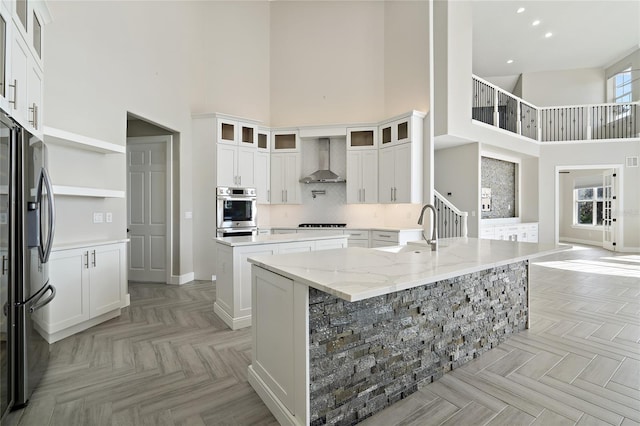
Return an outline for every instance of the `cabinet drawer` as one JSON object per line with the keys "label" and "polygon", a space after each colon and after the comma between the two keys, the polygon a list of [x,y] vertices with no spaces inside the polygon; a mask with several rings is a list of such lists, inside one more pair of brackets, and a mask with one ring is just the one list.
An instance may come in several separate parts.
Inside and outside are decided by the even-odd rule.
{"label": "cabinet drawer", "polygon": [[381,231],[377,231],[373,230],[371,238],[374,240],[383,241],[387,241],[391,242],[396,243],[399,241],[399,233],[397,232]]}
{"label": "cabinet drawer", "polygon": [[363,230],[344,230],[344,234],[350,236],[349,239],[350,241],[355,240],[368,240],[369,238],[369,231]]}

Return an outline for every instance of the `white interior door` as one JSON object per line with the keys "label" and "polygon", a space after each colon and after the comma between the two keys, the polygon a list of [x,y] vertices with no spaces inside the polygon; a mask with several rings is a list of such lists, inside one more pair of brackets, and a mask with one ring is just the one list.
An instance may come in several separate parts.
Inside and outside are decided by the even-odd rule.
{"label": "white interior door", "polygon": [[128,206],[127,211],[130,243],[129,252],[129,281],[167,282],[167,219],[168,215],[167,202],[168,183],[167,162],[167,149],[169,136],[157,136],[159,137],[128,138],[127,149],[128,166],[127,171]]}
{"label": "white interior door", "polygon": [[614,251],[616,250],[617,220],[616,216],[617,210],[617,201],[616,174],[614,169],[604,171],[603,178],[603,192],[602,196],[603,202],[603,248]]}

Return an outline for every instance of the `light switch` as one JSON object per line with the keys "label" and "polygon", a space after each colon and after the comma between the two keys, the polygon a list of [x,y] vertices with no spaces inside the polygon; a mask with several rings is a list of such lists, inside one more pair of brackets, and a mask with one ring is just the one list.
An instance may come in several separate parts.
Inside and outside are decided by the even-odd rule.
{"label": "light switch", "polygon": [[113,219],[113,215],[112,212],[109,212],[105,213],[105,219],[107,223],[112,223]]}
{"label": "light switch", "polygon": [[104,221],[104,216],[102,212],[94,212],[93,215],[93,223],[103,223]]}

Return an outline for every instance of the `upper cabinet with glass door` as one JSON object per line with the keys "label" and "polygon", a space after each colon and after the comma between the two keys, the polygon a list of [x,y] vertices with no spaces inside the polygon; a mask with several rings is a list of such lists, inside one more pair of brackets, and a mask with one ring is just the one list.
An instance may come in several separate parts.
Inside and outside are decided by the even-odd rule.
{"label": "upper cabinet with glass door", "polygon": [[379,126],[379,148],[405,143],[411,142],[413,138],[413,134],[422,132],[423,121],[425,114],[418,111],[412,111],[411,113],[386,121]]}
{"label": "upper cabinet with glass door", "polygon": [[218,117],[216,121],[217,128],[216,135],[217,142],[222,144],[237,145],[241,147],[256,148],[258,145],[258,128],[256,123],[245,122],[224,117]]}

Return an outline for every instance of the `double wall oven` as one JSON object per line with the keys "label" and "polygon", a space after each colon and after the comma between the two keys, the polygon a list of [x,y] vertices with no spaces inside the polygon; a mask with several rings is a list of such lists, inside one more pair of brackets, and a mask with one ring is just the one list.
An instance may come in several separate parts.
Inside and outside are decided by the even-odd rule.
{"label": "double wall oven", "polygon": [[255,188],[217,187],[217,200],[216,225],[218,237],[239,236],[255,235],[257,232],[257,201]]}

